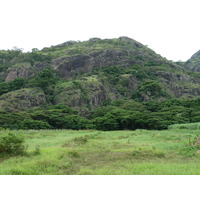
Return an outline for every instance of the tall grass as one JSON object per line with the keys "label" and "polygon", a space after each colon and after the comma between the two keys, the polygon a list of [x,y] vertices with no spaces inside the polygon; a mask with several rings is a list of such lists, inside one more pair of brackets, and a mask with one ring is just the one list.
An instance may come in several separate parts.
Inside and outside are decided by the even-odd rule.
{"label": "tall grass", "polygon": [[200,130],[200,122],[198,123],[193,123],[181,124],[177,124],[171,125],[167,128],[170,129],[174,130],[177,129],[183,129],[196,130]]}
{"label": "tall grass", "polygon": [[39,174],[43,175],[58,174],[106,174],[110,175],[115,174],[200,174],[200,146],[194,146],[192,141],[195,139],[196,135],[200,134],[200,130],[178,129],[174,129],[161,131],[147,130],[125,131],[111,131],[107,132],[91,130],[82,130],[78,131],[68,130],[46,130],[36,131],[32,130],[24,131],[25,143],[28,147],[28,154],[2,158],[0,156],[0,174]]}

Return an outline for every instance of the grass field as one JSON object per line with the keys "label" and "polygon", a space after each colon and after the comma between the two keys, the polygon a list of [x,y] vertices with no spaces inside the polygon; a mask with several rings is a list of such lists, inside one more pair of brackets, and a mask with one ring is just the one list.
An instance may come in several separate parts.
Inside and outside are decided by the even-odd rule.
{"label": "grass field", "polygon": [[163,131],[150,131],[146,130],[126,131],[112,131],[108,132],[88,130],[75,131],[69,130],[44,130],[38,131],[34,130],[24,131],[25,139],[29,154],[23,156],[7,157],[2,157],[0,161],[0,174],[27,175],[36,174],[44,175],[48,174],[69,175],[140,175],[165,175],[200,174],[200,154],[197,153],[200,148],[192,144],[200,134],[200,130],[174,129]]}

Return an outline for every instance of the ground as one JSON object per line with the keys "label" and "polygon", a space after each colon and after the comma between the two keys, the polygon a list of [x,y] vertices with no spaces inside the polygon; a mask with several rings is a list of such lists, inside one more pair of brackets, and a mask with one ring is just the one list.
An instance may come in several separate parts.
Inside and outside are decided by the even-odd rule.
{"label": "ground", "polygon": [[125,131],[111,131],[107,132],[91,130],[82,130],[78,131],[68,130],[35,130],[21,131],[25,136],[25,140],[27,147],[28,154],[21,156],[2,157],[0,165],[0,174],[20,174],[24,175],[39,174],[44,175],[48,174],[69,175],[124,175],[163,175],[200,174],[200,157],[198,153],[199,148],[193,144],[200,133],[200,130],[180,130],[151,131],[147,130]]}

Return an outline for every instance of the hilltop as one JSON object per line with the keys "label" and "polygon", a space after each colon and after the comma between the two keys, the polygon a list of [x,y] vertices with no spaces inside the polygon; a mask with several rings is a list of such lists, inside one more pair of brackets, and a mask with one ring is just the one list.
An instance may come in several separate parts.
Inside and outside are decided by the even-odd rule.
{"label": "hilltop", "polygon": [[185,68],[192,71],[199,72],[200,72],[200,50],[198,51],[194,54],[192,56],[184,65]]}

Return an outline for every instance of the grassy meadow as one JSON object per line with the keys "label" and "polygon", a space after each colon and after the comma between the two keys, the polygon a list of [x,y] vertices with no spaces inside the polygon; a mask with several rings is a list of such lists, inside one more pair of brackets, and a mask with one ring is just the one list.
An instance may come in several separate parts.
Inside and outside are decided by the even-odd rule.
{"label": "grassy meadow", "polygon": [[172,129],[161,131],[140,130],[132,131],[110,131],[106,132],[93,130],[82,130],[78,131],[70,130],[43,130],[13,131],[20,132],[24,135],[28,153],[22,156],[13,156],[7,157],[5,156],[0,158],[0,174],[23,175],[111,175],[183,175],[181,174],[193,175],[200,174],[200,154],[198,154],[199,147],[193,145],[200,134],[200,130],[170,128]]}

